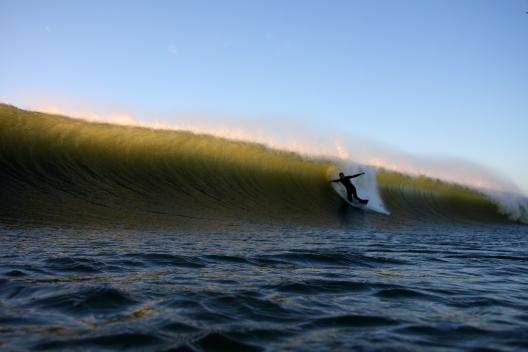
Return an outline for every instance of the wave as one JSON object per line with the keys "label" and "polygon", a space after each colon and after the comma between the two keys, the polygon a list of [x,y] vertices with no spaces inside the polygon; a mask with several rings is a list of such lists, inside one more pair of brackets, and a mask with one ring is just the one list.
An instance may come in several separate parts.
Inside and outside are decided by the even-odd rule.
{"label": "wave", "polygon": [[[512,220],[526,221],[527,207],[513,206],[514,211],[502,208],[481,192],[462,186],[424,177],[416,177],[330,158],[303,156],[297,153],[272,149],[263,145],[182,131],[163,130],[89,122],[56,115],[26,111],[2,104],[0,108],[0,222],[22,224],[79,224],[104,227],[109,224],[182,227],[190,225],[211,228],[218,224],[251,223],[289,223],[322,226],[360,226],[366,222],[383,225],[441,221],[504,222]],[[347,172],[365,171],[366,175],[355,179],[359,195],[370,199],[369,208],[372,213],[350,208],[330,187],[328,181],[341,170]]]}

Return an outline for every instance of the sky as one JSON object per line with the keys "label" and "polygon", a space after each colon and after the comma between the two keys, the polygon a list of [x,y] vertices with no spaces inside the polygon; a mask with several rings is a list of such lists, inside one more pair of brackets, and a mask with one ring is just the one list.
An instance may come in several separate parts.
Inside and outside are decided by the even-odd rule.
{"label": "sky", "polygon": [[374,141],[417,156],[466,160],[492,168],[528,190],[528,0],[485,0],[317,1],[313,0],[249,1],[79,1],[52,1],[0,0],[0,101],[24,108],[54,107],[104,113],[125,112],[143,121],[162,118],[167,122],[176,121],[182,114],[205,113],[220,120],[225,116],[288,122],[292,126],[315,133],[333,133]]}

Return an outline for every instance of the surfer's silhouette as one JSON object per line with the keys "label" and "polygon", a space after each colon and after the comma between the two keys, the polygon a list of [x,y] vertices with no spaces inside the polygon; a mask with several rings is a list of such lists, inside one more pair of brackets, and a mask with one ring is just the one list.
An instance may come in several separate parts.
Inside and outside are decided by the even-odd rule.
{"label": "surfer's silhouette", "polygon": [[350,180],[351,179],[360,176],[364,174],[364,172],[356,174],[349,176],[345,176],[341,171],[339,174],[339,179],[332,180],[329,182],[340,182],[346,189],[347,193],[347,197],[350,202],[352,202],[352,197],[358,201],[362,204],[367,204],[368,200],[359,198],[357,195],[357,192],[355,187]]}

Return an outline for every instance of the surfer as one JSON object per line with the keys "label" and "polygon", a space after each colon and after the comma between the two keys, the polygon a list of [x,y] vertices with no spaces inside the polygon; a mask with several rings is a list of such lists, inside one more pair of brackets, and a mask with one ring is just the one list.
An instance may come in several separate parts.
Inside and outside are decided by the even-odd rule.
{"label": "surfer", "polygon": [[363,172],[349,176],[345,176],[341,171],[339,174],[339,179],[332,180],[329,182],[340,182],[346,188],[348,200],[352,203],[352,197],[353,197],[362,204],[367,204],[368,200],[359,198],[357,195],[357,192],[355,187],[350,180],[351,179],[360,176],[364,174],[364,172]]}

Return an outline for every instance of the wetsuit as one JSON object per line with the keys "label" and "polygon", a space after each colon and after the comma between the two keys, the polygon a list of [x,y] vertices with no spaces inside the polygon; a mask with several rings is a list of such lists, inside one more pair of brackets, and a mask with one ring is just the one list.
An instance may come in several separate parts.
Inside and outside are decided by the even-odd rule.
{"label": "wetsuit", "polygon": [[369,201],[368,200],[362,199],[357,196],[357,192],[355,187],[349,179],[357,177],[365,173],[361,173],[350,176],[345,176],[345,177],[330,181],[333,182],[340,182],[346,189],[347,193],[347,197],[350,202],[352,202],[352,197],[353,197],[360,202],[364,204],[365,204]]}

